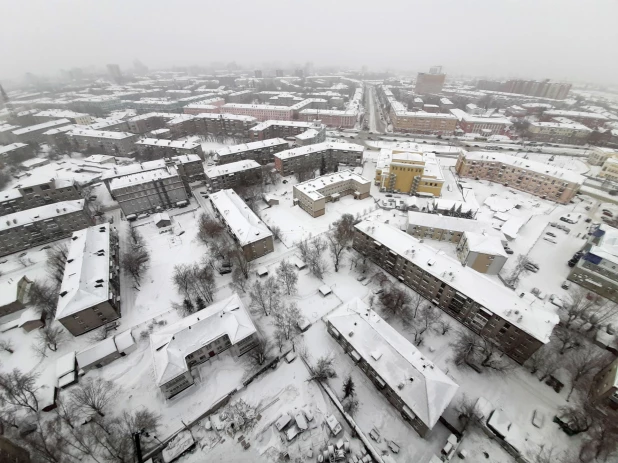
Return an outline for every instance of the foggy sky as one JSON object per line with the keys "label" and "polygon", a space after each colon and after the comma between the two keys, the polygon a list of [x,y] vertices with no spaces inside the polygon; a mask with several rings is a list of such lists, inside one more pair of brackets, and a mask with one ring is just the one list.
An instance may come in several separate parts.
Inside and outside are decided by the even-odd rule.
{"label": "foggy sky", "polygon": [[313,62],[315,66],[336,65],[346,68],[366,65],[372,70],[424,70],[432,65],[443,65],[447,73],[497,77],[525,77],[618,84],[618,28],[615,24],[618,14],[618,2],[614,0],[366,0],[258,0],[254,1],[128,0],[71,1],[67,0],[0,0],[0,77],[20,77],[26,72],[54,74],[61,69],[115,63],[126,69],[137,58],[151,68],[179,65],[207,65],[214,61],[233,62],[257,68],[263,63]]}

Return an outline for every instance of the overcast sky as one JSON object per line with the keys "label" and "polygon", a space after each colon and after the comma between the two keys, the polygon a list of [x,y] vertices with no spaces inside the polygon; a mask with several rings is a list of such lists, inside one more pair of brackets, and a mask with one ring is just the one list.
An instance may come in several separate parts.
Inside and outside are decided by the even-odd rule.
{"label": "overcast sky", "polygon": [[256,68],[264,62],[301,63],[312,61],[315,65],[366,66],[373,70],[422,70],[440,63],[448,74],[543,78],[618,84],[618,1],[613,0],[309,0],[210,1],[206,0],[100,0],[96,1],[46,0],[0,0],[0,77],[17,77],[26,72],[55,73],[64,68],[117,63],[126,68],[137,58],[151,68],[191,64],[206,65],[214,61],[234,62]]}

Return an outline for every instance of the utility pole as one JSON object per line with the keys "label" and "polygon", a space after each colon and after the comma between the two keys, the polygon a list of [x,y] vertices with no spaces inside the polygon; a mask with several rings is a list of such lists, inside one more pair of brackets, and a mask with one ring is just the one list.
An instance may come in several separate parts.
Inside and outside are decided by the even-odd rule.
{"label": "utility pole", "polygon": [[138,431],[133,433],[133,437],[136,454],[137,459],[137,463],[143,463],[143,460],[141,448],[141,444],[140,437],[143,430]]}

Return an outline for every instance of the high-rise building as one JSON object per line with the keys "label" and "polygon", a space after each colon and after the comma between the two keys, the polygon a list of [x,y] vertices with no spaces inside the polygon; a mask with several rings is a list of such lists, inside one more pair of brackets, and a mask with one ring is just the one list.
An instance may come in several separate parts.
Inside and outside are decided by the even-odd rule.
{"label": "high-rise building", "polygon": [[118,84],[122,83],[123,78],[119,65],[115,64],[107,64],[107,69],[110,75],[114,81]]}
{"label": "high-rise building", "polygon": [[263,76],[263,74],[261,70],[255,70],[254,72],[255,78],[262,78]]}
{"label": "high-rise building", "polygon": [[430,73],[418,73],[415,88],[415,93],[420,94],[438,93],[442,91],[446,75],[441,72],[441,66],[431,67]]}
{"label": "high-rise building", "polygon": [[284,75],[283,70],[278,69],[275,71],[276,77],[283,77]]}

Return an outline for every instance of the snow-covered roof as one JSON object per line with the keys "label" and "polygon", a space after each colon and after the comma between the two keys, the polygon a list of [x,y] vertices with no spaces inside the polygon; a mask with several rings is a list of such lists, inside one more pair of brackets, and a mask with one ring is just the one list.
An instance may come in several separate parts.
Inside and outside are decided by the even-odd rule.
{"label": "snow-covered roof", "polygon": [[6,230],[25,225],[80,211],[84,210],[84,199],[77,200],[65,201],[41,206],[36,208],[20,211],[0,217],[0,231]]}
{"label": "snow-covered roof", "polygon": [[491,152],[477,151],[473,151],[462,154],[467,160],[474,161],[488,161],[500,163],[521,169],[533,171],[540,174],[544,174],[550,177],[581,185],[584,181],[585,177],[571,170],[566,169],[539,162],[508,155],[502,153],[498,154]]}
{"label": "snow-covered roof", "polygon": [[413,345],[358,298],[356,298],[334,310],[327,319],[363,359],[428,428],[432,429],[455,395],[459,386],[428,359]]}
{"label": "snow-covered roof", "polygon": [[30,126],[15,130],[13,132],[14,135],[23,135],[31,132],[49,129],[60,126],[70,124],[72,123],[67,119],[57,119],[54,120]]}
{"label": "snow-covered roof", "polygon": [[206,106],[213,106],[213,103],[218,103],[226,101],[220,97],[216,97],[218,98],[212,98],[206,99],[191,103],[185,106],[185,108],[202,108]]}
{"label": "snow-covered roof", "polygon": [[88,129],[77,129],[77,128],[69,132],[69,136],[77,136],[93,138],[101,138],[119,140],[135,137],[137,135],[129,132],[122,132],[108,131]]}
{"label": "snow-covered roof", "polygon": [[170,221],[170,217],[168,213],[165,211],[155,214],[154,219],[154,223],[157,224],[160,222],[165,221]]}
{"label": "snow-covered roof", "polygon": [[324,188],[343,183],[353,182],[349,185],[354,187],[354,184],[359,184],[370,185],[371,181],[355,173],[351,170],[343,170],[345,171],[336,172],[328,174],[300,183],[293,186],[293,188],[298,190],[315,200],[325,197],[321,192]]}
{"label": "snow-covered roof", "polygon": [[129,186],[146,183],[155,180],[170,178],[178,175],[177,170],[174,166],[165,166],[165,167],[157,169],[145,171],[114,178],[110,181],[109,187],[111,191]]}
{"label": "snow-covered roof", "polygon": [[237,343],[257,331],[240,297],[236,293],[225,299],[214,303],[204,309],[163,328],[150,336],[156,384],[160,385],[164,384],[187,371],[186,356],[223,335],[227,335],[232,345]]}
{"label": "snow-covered roof", "polygon": [[36,117],[51,117],[66,118],[89,117],[89,115],[85,113],[80,113],[69,110],[57,109],[51,109],[47,110],[42,110],[35,114]]}
{"label": "snow-covered roof", "polygon": [[76,352],[72,351],[59,358],[56,362],[56,377],[59,378],[75,370]]}
{"label": "snow-covered roof", "polygon": [[247,170],[256,168],[260,168],[260,164],[253,160],[243,160],[230,163],[210,167],[205,170],[205,173],[208,178],[213,178],[225,175],[228,175]]}
{"label": "snow-covered roof", "polygon": [[256,122],[257,120],[255,117],[246,115],[238,115],[226,113],[222,114],[205,113],[201,113],[194,116],[195,118],[208,119],[213,119],[232,120],[246,122]]}
{"label": "snow-covered roof", "polygon": [[416,225],[424,227],[434,228],[448,230],[461,233],[468,232],[486,233],[487,235],[495,237],[501,241],[507,241],[503,233],[494,229],[491,223],[481,222],[471,219],[434,214],[413,211],[409,211],[407,221],[408,225]]}
{"label": "snow-covered roof", "polygon": [[72,131],[73,130],[79,126],[76,125],[71,124],[61,127],[52,129],[47,131],[42,134],[45,135],[55,135],[59,133],[63,133]]}
{"label": "snow-covered roof", "polygon": [[609,119],[605,116],[597,113],[589,112],[585,112],[565,110],[548,110],[543,113],[543,116],[556,117],[576,118],[591,119],[595,119],[605,121]]}
{"label": "snow-covered roof", "polygon": [[556,117],[554,121],[546,122],[531,122],[530,125],[532,127],[547,128],[562,129],[566,128],[578,130],[584,132],[592,132],[592,130],[586,126],[578,122],[562,117]]}
{"label": "snow-covered roof", "polygon": [[338,142],[324,142],[306,146],[300,147],[275,153],[275,157],[282,159],[293,158],[291,157],[301,156],[318,152],[321,152],[332,149],[343,151],[353,151],[362,153],[364,150],[364,146],[355,144]]}
{"label": "snow-covered roof", "polygon": [[135,345],[135,341],[133,337],[130,329],[125,331],[114,336],[114,341],[119,352],[123,352]]}
{"label": "snow-covered roof", "polygon": [[462,110],[454,108],[449,111],[453,114],[458,120],[473,123],[483,123],[505,125],[510,125],[512,124],[510,120],[506,118],[483,117],[476,115],[472,115]]}
{"label": "snow-covered roof", "polygon": [[600,236],[600,237],[596,245],[592,245],[589,252],[603,259],[611,262],[618,263],[618,230],[606,224],[601,223],[598,227],[595,236]]}
{"label": "snow-covered roof", "polygon": [[315,129],[311,128],[295,136],[296,139],[301,140],[305,140],[310,139],[318,135],[320,133]]}
{"label": "snow-covered roof", "polygon": [[91,365],[108,356],[118,352],[113,337],[109,337],[95,344],[90,346],[76,354],[77,363],[80,369]]}
{"label": "snow-covered roof", "polygon": [[299,112],[299,114],[304,115],[315,115],[320,116],[318,115],[341,116],[350,116],[355,117],[358,115],[358,111],[356,109],[344,110],[335,110],[313,109],[304,109]]}
{"label": "snow-covered roof", "polygon": [[441,280],[495,314],[544,343],[548,343],[550,335],[559,319],[554,309],[540,301],[535,302],[535,306],[527,305],[510,290],[468,267],[462,267],[460,262],[431,247],[402,231],[387,224],[365,220],[355,226],[359,230],[398,254],[403,258],[413,263],[428,273]]}
{"label": "snow-covered roof", "polygon": [[178,116],[177,114],[173,113],[167,113],[149,112],[151,113],[146,113],[141,115],[135,116],[129,119],[129,122],[133,122],[143,120],[145,120],[156,117],[167,119],[173,119]]}
{"label": "snow-covered roof", "polygon": [[[128,175],[164,168],[166,167],[166,159],[160,159],[151,161],[135,163],[122,166],[113,166],[113,169],[109,170],[102,175],[102,180],[109,180]],[[201,162],[199,155],[193,154],[184,154],[171,157],[170,159],[176,164],[180,163],[181,164],[192,162]]]}
{"label": "snow-covered roof", "polygon": [[286,121],[272,120],[268,120],[258,124],[250,129],[248,130],[258,132],[266,129],[274,125],[278,126],[295,127],[307,128],[307,129],[311,128],[314,124],[313,122],[299,121]]}
{"label": "snow-covered roof", "polygon": [[74,232],[70,242],[63,278],[60,289],[56,315],[56,319],[60,320],[94,306],[109,299],[110,255],[110,231],[109,224],[105,223]]}
{"label": "snow-covered roof", "polygon": [[222,156],[241,153],[247,151],[276,146],[280,146],[282,145],[289,146],[288,142],[281,138],[274,138],[242,144],[227,146],[221,148],[216,151],[217,156]]}
{"label": "snow-covered roof", "polygon": [[194,149],[202,145],[196,142],[188,141],[172,140],[162,139],[148,138],[144,138],[136,142],[136,145],[153,146],[159,146],[180,149]]}
{"label": "snow-covered roof", "polygon": [[232,189],[227,189],[211,194],[210,199],[214,207],[219,213],[237,239],[238,243],[242,246],[261,240],[272,235],[269,229]]}
{"label": "snow-covered roof", "polygon": [[469,251],[478,253],[501,256],[507,258],[508,257],[502,244],[502,240],[486,232],[482,233],[477,233],[469,231],[464,232],[464,236],[467,241]]}
{"label": "snow-covered roof", "polygon": [[264,110],[275,111],[290,112],[293,110],[289,107],[285,106],[278,106],[262,104],[250,104],[232,103],[228,103],[222,106],[223,110],[228,109],[249,109]]}
{"label": "snow-covered roof", "polygon": [[5,155],[11,152],[22,148],[28,146],[27,144],[21,143],[13,143],[8,145],[2,146],[0,146],[0,155]]}

